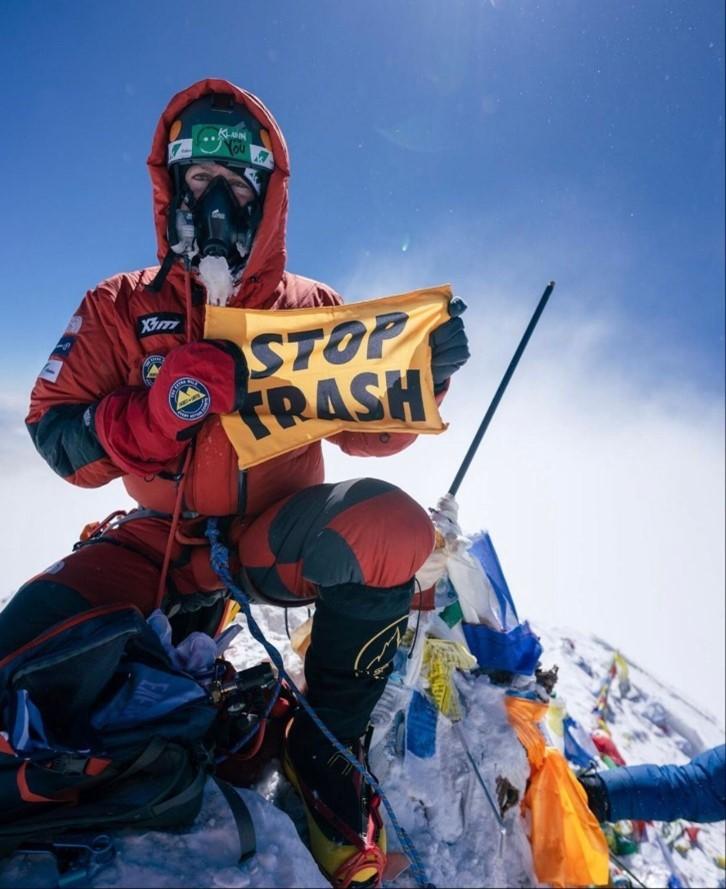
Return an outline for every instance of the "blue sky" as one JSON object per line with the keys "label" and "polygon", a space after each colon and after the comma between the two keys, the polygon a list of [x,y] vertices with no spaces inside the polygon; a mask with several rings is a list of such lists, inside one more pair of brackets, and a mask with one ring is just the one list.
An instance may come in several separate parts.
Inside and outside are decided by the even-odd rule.
{"label": "blue sky", "polygon": [[[604,306],[622,313],[632,326],[618,356],[639,372],[684,375],[713,390],[720,389],[723,354],[723,80],[724,76],[723,5],[713,0],[641,0],[602,5],[569,0],[397,0],[256,4],[224,0],[203,7],[193,2],[24,2],[4,4],[2,107],[5,176],[5,278],[13,336],[2,357],[10,369],[26,361],[41,362],[84,289],[112,272],[154,262],[149,192],[144,163],[156,119],[171,93],[205,75],[224,76],[259,94],[279,119],[290,143],[293,169],[289,246],[291,268],[343,288],[351,263],[384,254],[396,260],[413,287],[428,283],[417,272],[437,238],[450,245],[430,270],[438,280],[456,281],[473,267],[482,270],[480,291],[465,294],[476,311],[486,312],[488,271],[512,245],[532,246],[529,266],[517,270],[522,300],[531,302],[549,277],[558,279],[560,305],[585,312]],[[655,351],[652,366],[641,360],[644,347]]]}
{"label": "blue sky", "polygon": [[[82,492],[56,482],[34,454],[20,423],[32,382],[85,291],[106,276],[156,262],[146,159],[157,118],[171,95],[205,75],[226,77],[260,96],[283,126],[292,156],[289,269],[325,280],[353,301],[447,281],[470,303],[465,317],[474,355],[445,403],[450,432],[375,468],[331,454],[333,478],[369,473],[396,479],[428,506],[446,489],[544,285],[553,277],[558,287],[461,493],[462,516],[469,530],[487,523],[521,611],[597,632],[723,715],[724,627],[723,401],[724,331],[724,7],[718,0],[641,0],[603,4],[570,0],[316,0],[261,5],[239,0],[113,3],[6,1],[0,51],[3,187],[2,233],[4,334],[0,427],[7,516],[41,507],[50,495],[67,518],[29,546],[27,536],[36,526],[7,521],[3,544],[12,585],[56,559],[75,540],[76,526],[117,506],[119,491]],[[672,659],[674,649],[688,653],[685,665]]]}

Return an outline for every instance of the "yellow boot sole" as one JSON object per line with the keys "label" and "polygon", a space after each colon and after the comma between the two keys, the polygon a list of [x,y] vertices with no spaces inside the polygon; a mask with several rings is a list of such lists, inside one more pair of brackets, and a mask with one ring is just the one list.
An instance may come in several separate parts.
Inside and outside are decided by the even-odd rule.
{"label": "yellow boot sole", "polygon": [[[337,843],[323,833],[309,809],[294,768],[285,749],[282,762],[284,773],[299,796],[303,804],[310,840],[311,853],[322,872],[336,889],[359,886],[380,886],[385,867],[387,844],[385,826],[381,826],[377,844],[380,856],[376,855],[372,850],[369,856],[351,844]],[[361,858],[359,865],[352,863],[356,856]]]}

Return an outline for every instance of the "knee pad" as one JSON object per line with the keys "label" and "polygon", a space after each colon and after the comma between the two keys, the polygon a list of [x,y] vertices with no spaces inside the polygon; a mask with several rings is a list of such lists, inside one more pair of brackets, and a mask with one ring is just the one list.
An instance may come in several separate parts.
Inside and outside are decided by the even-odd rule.
{"label": "knee pad", "polygon": [[[330,519],[314,538],[306,540],[303,555],[303,573],[306,578],[322,587],[348,583],[359,583],[369,586],[383,588],[397,587],[408,582],[428,557],[434,546],[434,528],[429,516],[423,508],[406,493],[394,486],[383,482],[376,482],[370,496],[342,510]],[[360,482],[375,482],[367,479]]]}

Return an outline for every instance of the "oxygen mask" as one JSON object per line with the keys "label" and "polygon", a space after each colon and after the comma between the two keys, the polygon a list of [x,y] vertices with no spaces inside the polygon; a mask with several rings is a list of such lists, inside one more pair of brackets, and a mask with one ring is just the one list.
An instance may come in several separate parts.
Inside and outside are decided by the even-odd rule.
{"label": "oxygen mask", "polygon": [[254,200],[244,206],[240,206],[230,185],[226,178],[220,175],[213,178],[201,196],[192,202],[191,212],[197,249],[201,257],[212,256],[225,258],[231,268],[248,255],[256,226],[255,219],[258,202]]}

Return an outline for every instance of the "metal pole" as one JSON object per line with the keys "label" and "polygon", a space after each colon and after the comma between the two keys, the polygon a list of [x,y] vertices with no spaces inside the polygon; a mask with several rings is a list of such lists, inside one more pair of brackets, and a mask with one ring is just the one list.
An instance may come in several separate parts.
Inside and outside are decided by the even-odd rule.
{"label": "metal pole", "polygon": [[550,281],[541,297],[537,306],[494,396],[453,481],[448,493],[455,496],[503,395],[512,376],[544,309],[555,285],[555,281]]}
{"label": "metal pole", "polygon": [[454,731],[457,735],[479,784],[484,793],[496,820],[502,833],[506,835],[506,828],[503,819],[474,759],[465,737],[460,723],[457,722],[453,724]]}

